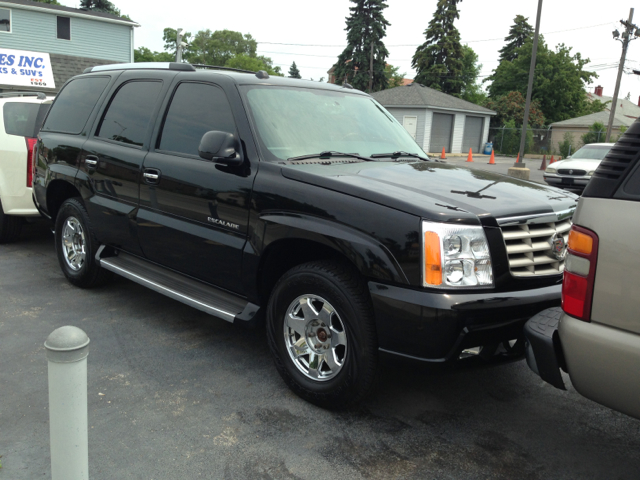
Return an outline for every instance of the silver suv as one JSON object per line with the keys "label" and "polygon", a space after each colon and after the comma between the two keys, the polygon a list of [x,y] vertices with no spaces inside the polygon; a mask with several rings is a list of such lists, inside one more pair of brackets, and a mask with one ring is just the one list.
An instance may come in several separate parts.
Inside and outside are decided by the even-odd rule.
{"label": "silver suv", "polygon": [[640,236],[640,120],[637,120],[608,153],[597,169],[579,201],[569,236],[562,291],[562,311],[558,308],[546,310],[530,319],[525,326],[528,365],[544,380],[559,388],[565,388],[559,368],[568,372],[575,389],[587,398],[634,417],[640,418],[640,262],[638,243]]}
{"label": "silver suv", "polygon": [[25,218],[41,216],[34,204],[32,197],[32,185],[33,151],[37,138],[38,131],[49,108],[53,97],[47,97],[44,93],[16,92],[0,94],[0,243],[6,243],[15,240],[18,236]]}

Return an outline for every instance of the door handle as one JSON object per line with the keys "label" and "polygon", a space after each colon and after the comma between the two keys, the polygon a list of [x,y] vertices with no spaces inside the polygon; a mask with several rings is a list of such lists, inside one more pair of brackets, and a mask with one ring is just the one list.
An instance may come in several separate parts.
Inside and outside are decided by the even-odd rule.
{"label": "door handle", "polygon": [[85,162],[88,166],[92,167],[95,167],[98,163],[98,157],[93,155],[89,155],[85,158]]}
{"label": "door handle", "polygon": [[154,169],[145,169],[143,172],[143,176],[145,183],[153,185],[158,184],[161,174],[160,170]]}

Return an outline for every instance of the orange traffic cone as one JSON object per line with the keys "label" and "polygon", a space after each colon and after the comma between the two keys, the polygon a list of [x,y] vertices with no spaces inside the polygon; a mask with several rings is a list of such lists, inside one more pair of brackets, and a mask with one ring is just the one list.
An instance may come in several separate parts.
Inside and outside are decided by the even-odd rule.
{"label": "orange traffic cone", "polygon": [[442,151],[440,158],[442,159],[446,159],[445,150],[445,146],[444,148],[443,146]]}
{"label": "orange traffic cone", "polygon": [[470,148],[467,160],[467,162],[473,162],[472,153],[472,148]]}
{"label": "orange traffic cone", "polygon": [[540,169],[538,170],[546,170],[546,155],[543,155],[543,158]]}
{"label": "orange traffic cone", "polygon": [[553,164],[555,162],[554,157],[552,154],[549,164],[549,165]]}
{"label": "orange traffic cone", "polygon": [[516,163],[519,163],[519,151],[517,155]]}
{"label": "orange traffic cone", "polygon": [[492,149],[491,153],[490,160],[489,164],[491,165],[495,165],[494,150]]}

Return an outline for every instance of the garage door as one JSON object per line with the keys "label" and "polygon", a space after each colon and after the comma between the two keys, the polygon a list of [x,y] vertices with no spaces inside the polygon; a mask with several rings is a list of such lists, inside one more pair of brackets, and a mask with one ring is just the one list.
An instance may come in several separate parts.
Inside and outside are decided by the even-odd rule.
{"label": "garage door", "polygon": [[483,117],[478,117],[466,116],[463,136],[462,149],[462,153],[467,153],[471,148],[474,153],[480,153],[483,125]]}
{"label": "garage door", "polygon": [[454,119],[454,115],[448,114],[434,113],[433,116],[431,132],[431,137],[429,149],[431,153],[437,153],[441,152],[443,147],[447,153],[450,153]]}

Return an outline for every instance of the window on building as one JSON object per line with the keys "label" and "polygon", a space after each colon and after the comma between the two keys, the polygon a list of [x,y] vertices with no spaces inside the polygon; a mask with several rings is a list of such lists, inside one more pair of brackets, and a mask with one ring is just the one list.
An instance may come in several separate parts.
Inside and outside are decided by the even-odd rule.
{"label": "window on building", "polygon": [[9,9],[0,8],[0,32],[11,32],[11,10]]}
{"label": "window on building", "polygon": [[119,89],[113,98],[104,116],[98,133],[99,137],[142,147],[157,98],[162,86],[160,81],[134,81],[125,84]]}
{"label": "window on building", "polygon": [[166,117],[159,146],[160,150],[189,154],[197,156],[200,142],[206,132],[214,130],[235,133],[235,125],[231,108],[224,92],[219,88],[212,85],[193,83],[182,83],[178,88],[173,98]]}
{"label": "window on building", "polygon": [[57,39],[71,40],[71,34],[70,17],[65,17],[57,16]]}

